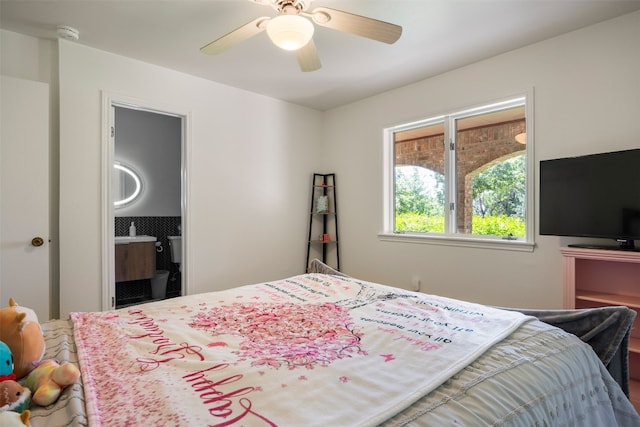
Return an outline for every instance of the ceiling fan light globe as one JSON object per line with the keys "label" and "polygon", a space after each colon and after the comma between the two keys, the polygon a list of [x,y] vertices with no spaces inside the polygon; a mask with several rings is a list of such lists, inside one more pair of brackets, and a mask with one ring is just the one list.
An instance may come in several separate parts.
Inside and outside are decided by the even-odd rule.
{"label": "ceiling fan light globe", "polygon": [[299,15],[279,15],[268,22],[266,30],[269,37],[275,45],[283,49],[292,51],[304,47],[312,38],[314,31],[314,26],[310,21]]}

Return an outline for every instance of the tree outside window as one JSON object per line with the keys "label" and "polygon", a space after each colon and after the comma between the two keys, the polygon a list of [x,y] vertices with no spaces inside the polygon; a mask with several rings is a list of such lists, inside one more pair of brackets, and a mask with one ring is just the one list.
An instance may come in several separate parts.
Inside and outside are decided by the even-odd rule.
{"label": "tree outside window", "polygon": [[392,201],[391,222],[388,226],[395,233],[409,233],[441,236],[502,239],[511,241],[526,240],[532,233],[527,233],[528,221],[528,183],[526,99],[523,97],[393,128],[387,130],[387,139],[392,146],[393,154]]}

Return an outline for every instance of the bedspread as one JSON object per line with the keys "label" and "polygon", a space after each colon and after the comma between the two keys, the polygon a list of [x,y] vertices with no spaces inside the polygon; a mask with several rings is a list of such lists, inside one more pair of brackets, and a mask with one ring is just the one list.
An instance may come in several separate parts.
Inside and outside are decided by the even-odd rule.
{"label": "bedspread", "polygon": [[194,296],[173,299],[103,313],[71,313],[85,392],[88,417],[91,426],[137,425],[137,420],[145,419],[145,425],[339,426],[375,426],[397,414],[442,384],[530,319],[523,314],[436,296],[414,293],[350,278],[317,274],[307,274],[287,279]]}
{"label": "bedspread", "polygon": [[[626,356],[630,326],[636,313],[623,307],[585,310],[521,310],[529,317],[511,333],[406,408],[380,423],[382,427],[425,427],[450,425],[471,426],[513,426],[640,427],[640,418],[621,388],[627,375]],[[104,313],[105,327],[123,328],[112,337],[122,337],[123,343],[132,340],[128,322],[120,323],[136,313],[154,313],[156,322],[137,322],[138,331],[157,351],[151,357],[177,358],[178,353],[194,357],[197,347],[172,347],[172,343],[189,343],[193,334],[204,334],[206,355],[213,354],[221,363],[255,347],[251,342],[237,346],[243,340],[233,333],[211,332],[211,320],[219,318],[226,327],[235,317],[246,320],[246,315],[232,308],[247,302],[239,293],[233,303],[211,299],[211,293],[176,299],[180,306],[155,303]],[[330,394],[340,393],[340,386],[356,384],[356,374],[350,372],[342,378],[317,379],[316,374],[328,371],[317,356],[315,367],[276,368],[291,363],[292,356],[279,360],[264,356],[259,363],[247,353],[245,361],[232,364],[249,378],[248,370],[257,369],[259,382],[265,377],[283,373],[284,380],[270,386],[251,385],[241,397],[256,404],[252,408],[257,414],[265,393],[284,401],[288,412],[304,412]],[[95,424],[85,409],[85,395],[89,411],[95,411],[95,405],[110,404],[104,388],[92,383],[92,371],[79,362],[84,374],[81,381],[67,388],[55,403],[47,407],[31,406],[32,427],[79,427]],[[180,408],[188,396],[194,395],[194,387],[173,387],[171,395],[165,400],[155,385],[171,384],[167,377],[145,389],[141,398],[124,401],[114,411],[137,412],[135,418],[112,420],[115,427],[130,425],[157,425],[158,415],[166,403]],[[45,357],[79,364],[74,334],[92,334],[92,322],[72,324],[71,320],[55,320],[42,323],[46,346]],[[140,378],[116,367],[125,360],[125,353],[111,354],[97,342],[78,342],[80,352],[94,348],[99,357],[98,369],[114,367],[106,381],[112,385],[121,384],[124,390]],[[412,294],[395,288],[373,286],[378,292],[366,292],[331,303],[345,307],[349,313],[362,304],[371,308],[392,301],[404,304]],[[368,401],[368,391],[355,390],[351,397],[330,410],[341,410],[355,399],[368,403],[356,421],[344,419],[330,425],[348,426],[377,422],[371,418],[380,413],[376,401]],[[182,322],[193,319],[193,325],[177,341],[164,341],[163,335],[170,318],[168,312],[185,311]],[[394,373],[387,371],[401,354],[394,343],[379,356],[383,369],[371,375],[375,381]],[[311,272],[323,273],[323,282],[346,276],[315,260],[311,265]],[[358,336],[357,347],[367,352],[371,329],[359,330],[355,324],[346,333]],[[218,392],[239,382],[238,377],[226,375],[220,379],[208,382],[202,377],[202,386],[211,386],[215,381]],[[415,376],[431,372],[433,352],[423,352],[425,357],[415,363]],[[397,326],[378,324],[374,332],[398,337],[411,335]],[[284,293],[291,284],[276,289],[266,284],[278,304],[286,303],[291,297]],[[317,352],[328,355],[329,365],[339,365],[345,359],[361,357],[358,351],[340,359],[335,352]],[[198,426],[202,423],[179,420],[179,410],[171,420],[163,420],[162,425]],[[231,306],[224,316],[203,316],[209,307]],[[616,382],[605,368],[611,369],[616,362],[624,369],[613,369],[614,375],[622,374],[621,381]],[[290,383],[304,383],[311,391],[295,392]],[[282,427],[299,427],[283,417],[274,421]],[[310,426],[329,425],[323,417],[304,424]],[[377,312],[383,322],[392,322],[391,309],[389,313]],[[411,314],[401,304],[396,314]],[[310,291],[307,296],[312,304],[314,294]],[[309,316],[308,322],[314,323],[316,317]],[[135,360],[128,368],[139,366]],[[256,423],[243,422],[247,427]],[[269,323],[267,317],[259,321]],[[159,365],[170,366],[168,361]]]}
{"label": "bedspread", "polygon": [[625,395],[590,348],[578,338],[550,325],[537,321],[526,323],[499,345],[493,347],[481,357],[406,410],[384,423],[383,427],[482,426],[527,427],[537,426],[564,427],[640,427],[640,418]]}
{"label": "bedspread", "polygon": [[[80,381],[66,388],[55,403],[46,407],[40,407],[32,404],[30,420],[32,427],[84,427],[88,425],[84,400],[84,392],[82,383]],[[54,359],[60,362],[69,362],[78,365],[77,351],[73,335],[73,326],[70,320],[52,320],[41,323],[45,341],[46,349],[44,359]]]}

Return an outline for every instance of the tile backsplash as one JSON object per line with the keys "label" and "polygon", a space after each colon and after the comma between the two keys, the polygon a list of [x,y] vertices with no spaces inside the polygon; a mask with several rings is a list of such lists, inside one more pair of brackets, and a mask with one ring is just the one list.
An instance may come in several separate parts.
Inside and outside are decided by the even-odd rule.
{"label": "tile backsplash", "polygon": [[[167,236],[171,236],[180,235],[181,217],[115,217],[115,236],[125,236],[129,235],[129,228],[132,221],[136,225],[136,235],[148,235],[156,237],[158,242],[160,242],[162,250],[156,249],[156,270],[167,270],[170,272],[169,279],[167,286],[167,297],[179,296],[181,291],[181,275],[176,265],[171,262],[169,241]],[[133,282],[125,282],[120,285],[127,283],[126,289],[132,291],[120,292],[125,290],[125,286],[116,286],[116,299],[120,299],[117,294],[127,298],[133,295],[128,295],[136,288]],[[150,292],[147,282],[140,289],[143,297]]]}

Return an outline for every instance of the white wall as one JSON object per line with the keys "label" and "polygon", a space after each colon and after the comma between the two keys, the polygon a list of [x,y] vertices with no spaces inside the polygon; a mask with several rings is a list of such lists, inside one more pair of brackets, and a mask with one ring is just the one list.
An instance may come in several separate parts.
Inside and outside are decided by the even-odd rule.
{"label": "white wall", "polygon": [[187,109],[192,112],[189,245],[192,293],[299,273],[303,269],[311,172],[336,172],[339,184],[341,265],[346,273],[408,288],[413,275],[421,277],[424,291],[498,305],[553,308],[562,306],[562,269],[559,247],[576,240],[537,236],[538,249],[531,253],[382,242],[376,237],[381,228],[382,127],[535,88],[535,161],[563,156],[640,147],[640,13],[634,13],[528,47],[350,105],[321,113],[64,41],[60,43],[60,135],[60,185],[58,181],[57,43],[0,31],[2,74],[49,82],[52,90],[52,223],[57,226],[57,192],[60,187],[61,302],[62,315],[74,310],[96,310],[100,308],[101,211],[100,198],[100,91],[104,90]]}
{"label": "white wall", "polygon": [[[136,217],[181,217],[181,210],[182,120],[178,117],[130,108],[118,107],[115,111],[115,122],[116,132],[114,146],[114,159],[126,166],[134,169],[142,181],[142,192],[134,202],[116,209],[113,214],[117,217],[131,216]],[[114,193],[119,194],[117,189]]]}
{"label": "white wall", "polygon": [[99,310],[101,306],[101,119],[101,91],[117,93],[156,104],[174,106],[180,111],[189,111],[192,124],[188,157],[188,197],[186,233],[189,293],[197,293],[298,274],[303,271],[311,176],[321,154],[322,113],[166,69],[60,40],[60,190],[61,314],[82,310]]}
{"label": "white wall", "polygon": [[328,112],[325,122],[327,163],[339,178],[339,192],[342,269],[346,274],[408,288],[414,275],[421,278],[423,291],[495,305],[541,308],[562,308],[562,261],[559,248],[580,239],[536,236],[537,248],[532,253],[379,241],[376,234],[381,231],[382,193],[382,128],[438,114],[535,88],[535,155],[536,165],[543,159],[640,147],[640,11],[628,15],[533,45]]}
{"label": "white wall", "polygon": [[2,55],[0,63],[0,73],[4,75],[21,78],[29,80],[45,82],[51,84],[57,80],[57,41],[46,40],[28,36],[17,33],[4,30],[0,30],[0,51]]}

